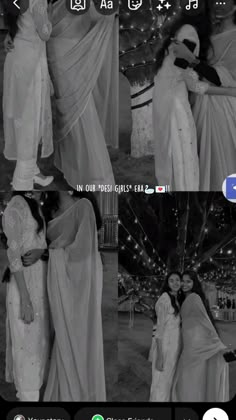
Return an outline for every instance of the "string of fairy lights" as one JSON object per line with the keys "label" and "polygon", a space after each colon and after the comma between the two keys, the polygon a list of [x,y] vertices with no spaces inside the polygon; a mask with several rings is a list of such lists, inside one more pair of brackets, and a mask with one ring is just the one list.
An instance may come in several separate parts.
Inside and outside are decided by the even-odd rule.
{"label": "string of fairy lights", "polygon": [[[186,240],[184,246],[183,265],[182,269],[192,269],[197,271],[202,281],[206,283],[214,283],[224,291],[228,293],[235,293],[236,289],[236,283],[232,284],[236,276],[236,257],[235,253],[236,247],[236,230],[234,230],[233,236],[227,240],[223,239],[220,243],[210,247],[202,256],[198,254],[203,242],[209,239],[210,231],[210,223],[209,218],[213,216],[215,224],[220,232],[226,229],[226,222],[223,208],[213,204],[209,206],[206,213],[206,217],[203,223],[203,233],[199,242],[196,247],[197,251],[193,256],[189,256],[186,251],[187,239],[187,234],[185,238]],[[148,242],[152,249],[152,256],[149,255],[145,245],[144,248],[131,232],[131,229],[127,228],[122,218],[119,219],[119,229],[123,229],[123,234],[119,233],[119,249],[121,253],[128,252],[132,255],[132,259],[143,267],[148,268],[153,275],[146,276],[129,273],[122,275],[126,281],[132,279],[135,285],[135,291],[142,290],[147,292],[147,296],[155,298],[159,289],[155,283],[162,282],[168,272],[168,268],[148,237],[148,235],[129,200],[128,202],[129,211],[133,218],[133,225],[137,226],[135,233],[139,232],[138,236],[142,238],[141,244],[146,245]],[[179,212],[178,208],[174,207],[170,210],[175,218],[175,225],[178,233],[179,225]],[[186,234],[188,229],[188,223],[185,227]],[[131,226],[130,217],[129,219],[129,226]]]}
{"label": "string of fairy lights", "polygon": [[[138,17],[141,12],[137,11],[136,12],[127,10],[124,6],[124,0],[119,2],[120,6],[120,11],[119,15],[120,19],[120,44],[121,48],[120,53],[120,61],[121,65],[120,69],[124,74],[131,69],[136,69],[148,66],[152,66],[156,64],[156,59],[154,55],[150,60],[144,59],[140,61],[138,56],[135,54],[137,53],[148,45],[153,47],[162,37],[162,29],[166,22],[170,22],[175,19],[177,14],[180,12],[181,8],[177,1],[171,1],[171,7],[165,7],[159,3],[164,3],[164,0],[149,0],[148,5],[145,12],[150,14],[151,25],[148,25],[143,18],[141,26]],[[128,31],[130,43],[127,48],[123,48],[123,44],[122,40],[127,38],[126,35]],[[122,64],[122,60],[126,58],[131,53],[131,63],[124,65]],[[137,42],[136,35],[143,35],[143,39],[138,41]]]}
{"label": "string of fairy lights", "polygon": [[[167,274],[167,268],[165,262],[161,258],[158,252],[154,247],[148,236],[145,231],[134,210],[128,201],[127,203],[134,218],[134,222],[141,230],[143,237],[143,242],[146,243],[148,242],[150,244],[152,251],[152,257],[148,256],[146,261],[142,260],[142,264],[145,268],[147,266],[153,270],[153,272],[164,275]],[[118,219],[119,228],[123,228],[127,234],[126,242],[119,240],[120,251],[128,251],[132,254],[133,260],[138,260],[140,256],[143,259],[144,254],[147,255],[147,253],[140,245],[137,240],[133,237],[120,219]]]}

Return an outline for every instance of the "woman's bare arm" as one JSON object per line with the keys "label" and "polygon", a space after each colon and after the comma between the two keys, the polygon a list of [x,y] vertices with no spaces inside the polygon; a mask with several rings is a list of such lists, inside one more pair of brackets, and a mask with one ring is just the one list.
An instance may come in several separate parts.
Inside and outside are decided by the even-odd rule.
{"label": "woman's bare arm", "polygon": [[205,94],[210,95],[223,96],[227,96],[236,97],[236,87],[220,87],[211,85],[210,84],[208,88],[205,93]]}

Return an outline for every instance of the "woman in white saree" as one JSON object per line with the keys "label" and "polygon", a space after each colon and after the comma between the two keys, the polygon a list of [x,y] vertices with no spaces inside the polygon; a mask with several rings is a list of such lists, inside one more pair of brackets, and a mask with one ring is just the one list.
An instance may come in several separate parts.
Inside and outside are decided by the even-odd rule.
{"label": "woman in white saree", "polygon": [[[236,173],[236,120],[235,116],[236,110],[236,99],[229,96],[224,96],[220,98],[217,96],[207,96],[194,95],[193,100],[193,115],[196,123],[198,142],[198,149],[200,164],[200,190],[207,191],[211,190],[216,191],[221,191],[223,182],[227,176]],[[236,81],[236,1],[232,0],[227,0],[223,2],[211,1],[213,30],[214,35],[211,38],[212,49],[210,48],[208,56],[208,63],[218,76],[220,85],[228,87],[236,87]],[[185,60],[190,64],[196,60],[196,57],[182,44],[175,46],[175,55]]]}
{"label": "woman in white saree", "polygon": [[186,297],[181,308],[182,330],[182,336],[183,346],[181,355],[178,363],[172,391],[172,402],[224,402],[229,400],[229,374],[228,365],[224,359],[222,354],[226,353],[227,347],[222,343],[213,323],[211,314],[206,304],[206,300],[196,273],[194,272],[185,272],[183,275],[183,283],[182,288]]}
{"label": "woman in white saree", "polygon": [[49,358],[49,308],[46,289],[47,271],[47,265],[41,260],[39,255],[36,262],[27,267],[23,265],[22,257],[30,250],[35,249],[42,255],[47,246],[45,236],[44,222],[37,203],[25,193],[21,192],[13,196],[6,208],[3,215],[3,229],[7,239],[8,248],[7,252],[11,274],[9,283],[7,285],[7,294],[6,305],[7,309],[6,332],[6,382],[14,382],[17,392],[17,398],[21,401],[39,401],[40,389],[42,387]]}
{"label": "woman in white saree", "polygon": [[55,336],[47,385],[43,401],[102,401],[106,400],[101,307],[103,280],[103,270],[100,255],[98,249],[97,231],[95,215],[91,202],[84,198],[76,201],[66,192],[50,192],[45,203],[45,208],[54,209],[53,218],[48,222],[47,234],[49,242],[48,285],[48,292]]}
{"label": "woman in white saree", "polygon": [[[221,191],[223,183],[227,176],[231,175],[236,173],[236,99],[231,97],[225,96],[220,98],[217,96],[206,96],[202,97],[197,95],[195,101],[193,108],[193,113],[197,129],[198,143],[200,166],[200,189],[204,191]],[[236,13],[235,9],[236,3],[234,0],[227,0],[220,5],[216,2],[215,11],[220,24],[212,38],[213,53],[209,57],[209,62],[216,70],[223,86],[236,86]]]}
{"label": "woman in white saree", "polygon": [[83,15],[75,15],[67,11],[65,0],[58,0],[53,4],[52,33],[47,46],[49,68],[55,92],[56,109],[57,111],[55,141],[55,164],[59,170],[63,172],[64,176],[69,184],[76,189],[78,185],[93,184],[97,186],[101,184],[114,185],[114,178],[106,143],[116,147],[118,143],[118,29],[115,15],[105,16],[98,14],[91,0],[90,9]]}
{"label": "woman in white saree", "polygon": [[46,54],[46,41],[49,39],[52,27],[47,12],[47,0],[29,0],[27,10],[16,18],[8,7],[14,8],[10,1],[4,2],[4,9],[10,36],[14,41],[14,48],[9,47],[4,64],[3,95],[4,138],[5,142],[4,154],[7,159],[16,161],[16,167],[14,172],[12,184],[14,190],[32,190],[35,183],[47,187],[53,180],[53,176],[46,177],[40,173],[37,163],[37,158],[39,143],[42,142],[41,157],[48,157],[53,153],[52,130],[52,121],[50,95],[50,82]]}

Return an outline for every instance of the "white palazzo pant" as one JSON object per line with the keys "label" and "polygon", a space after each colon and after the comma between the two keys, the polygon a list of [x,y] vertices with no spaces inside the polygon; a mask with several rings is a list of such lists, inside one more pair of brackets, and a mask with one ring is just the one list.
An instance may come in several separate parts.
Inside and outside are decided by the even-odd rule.
{"label": "white palazzo pant", "polygon": [[[17,160],[13,178],[12,185],[14,190],[32,190],[34,185],[33,177],[40,172],[36,164],[39,144],[42,137],[43,127],[43,121],[45,110],[45,97],[47,89],[48,79],[48,74],[46,57],[43,53],[39,58],[34,76],[28,88],[28,92],[21,118],[10,118],[4,114],[4,135],[6,144],[4,153],[6,158],[10,160]],[[5,76],[14,62],[9,54],[5,62],[4,75]],[[6,103],[6,109],[8,100],[7,91],[4,91],[4,103]],[[16,144],[16,150],[13,152],[12,145]],[[19,77],[18,83],[22,83]]]}

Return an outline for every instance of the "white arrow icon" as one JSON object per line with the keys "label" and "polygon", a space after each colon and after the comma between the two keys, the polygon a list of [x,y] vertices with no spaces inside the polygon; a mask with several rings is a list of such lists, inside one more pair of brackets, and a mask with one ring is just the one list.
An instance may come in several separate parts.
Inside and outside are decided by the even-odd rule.
{"label": "white arrow icon", "polygon": [[20,6],[17,4],[18,0],[14,0],[13,3],[20,11]]}

